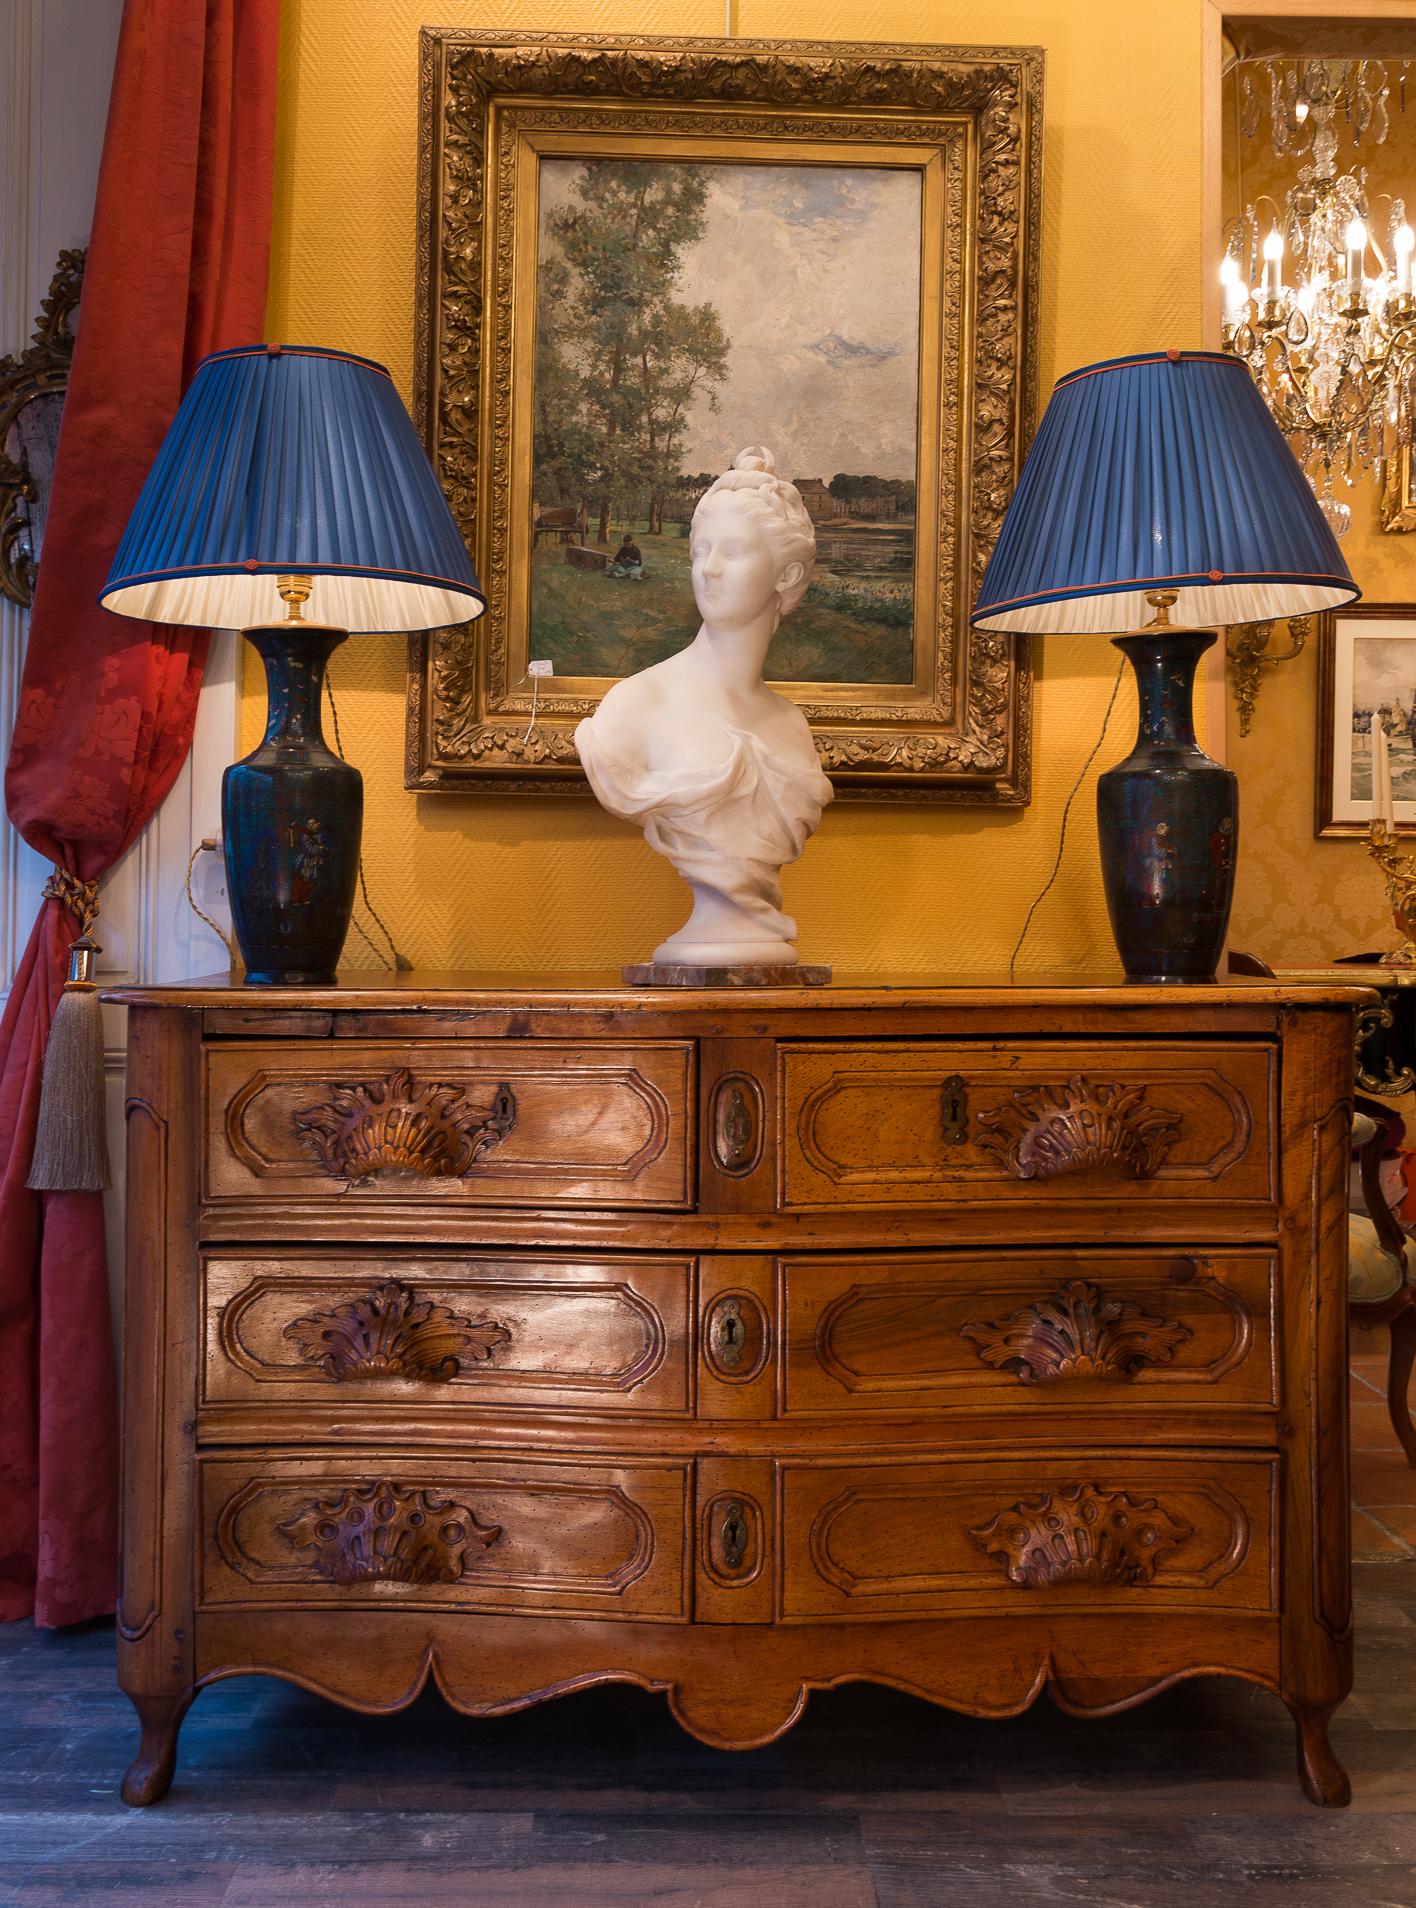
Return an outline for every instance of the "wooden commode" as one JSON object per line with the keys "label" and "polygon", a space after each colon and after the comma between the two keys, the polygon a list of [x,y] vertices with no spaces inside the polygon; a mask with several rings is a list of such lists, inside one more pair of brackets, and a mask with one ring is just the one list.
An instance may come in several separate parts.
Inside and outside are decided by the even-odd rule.
{"label": "wooden commode", "polygon": [[726,1749],[765,1743],[793,1724],[813,1687],[877,1680],[983,1717],[1016,1713],[1046,1689],[1071,1712],[1116,1711],[1192,1673],[1235,1673],[1278,1693],[1297,1719],[1301,1780],[1314,1801],[1348,1799],[1326,1724],[1351,1684],[1345,1360],[1346,1191],[1356,987],[929,985],[664,992],[416,973],[296,991],[207,982],[116,991],[129,1010],[124,1553],[119,1672],[143,1723],[124,1798],[150,1803],[169,1786],[181,1716],[202,1685],[237,1672],[274,1673],[369,1712],[410,1702],[431,1673],[457,1708],[484,1716],[602,1680],[662,1689],[686,1729]]}

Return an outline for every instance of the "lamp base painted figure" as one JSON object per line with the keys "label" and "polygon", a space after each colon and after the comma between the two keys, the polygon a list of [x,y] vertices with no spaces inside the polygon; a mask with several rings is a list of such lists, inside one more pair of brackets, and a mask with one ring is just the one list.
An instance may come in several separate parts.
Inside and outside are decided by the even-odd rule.
{"label": "lamp base painted figure", "polygon": [[1172,629],[1165,623],[1113,640],[1135,668],[1140,706],[1139,736],[1131,756],[1098,778],[1097,803],[1103,879],[1114,937],[1128,980],[1197,983],[1213,980],[1227,932],[1233,894],[1238,830],[1238,787],[1236,774],[1211,759],[1197,744],[1193,730],[1192,693],[1197,663],[1217,639],[1213,631]]}
{"label": "lamp base painted figure", "polygon": [[781,984],[747,976],[797,969],[796,923],[782,911],[781,866],[799,857],[833,795],[802,711],[766,686],[761,676],[772,635],[805,593],[815,559],[815,528],[794,486],[776,476],[769,452],[745,450],[699,501],[691,528],[690,557],[695,600],[704,621],[689,647],[615,685],[576,731],[576,745],[593,791],[608,812],[640,824],[651,847],[668,858],[690,886],[694,903],[687,923],[655,948],[650,961],[624,970],[628,984],[691,984],[667,977],[670,971],[730,972],[733,980],[692,984]]}

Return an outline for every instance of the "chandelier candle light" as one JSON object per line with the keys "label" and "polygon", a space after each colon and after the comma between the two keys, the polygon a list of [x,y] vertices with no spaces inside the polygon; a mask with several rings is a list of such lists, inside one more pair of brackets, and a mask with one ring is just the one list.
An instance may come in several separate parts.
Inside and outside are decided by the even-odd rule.
{"label": "chandelier candle light", "polygon": [[224,850],[235,930],[250,983],[312,985],[331,982],[350,924],[358,871],[363,799],[361,774],[326,747],[321,728],[321,697],[328,657],[350,632],[423,630],[462,623],[479,616],[486,604],[473,566],[427,457],[386,369],[369,360],[329,349],[260,344],[214,353],[200,363],[145,483],[99,599],[111,611],[161,623],[242,629],[266,665],[269,710],[266,734],[254,753],[225,771],[222,798]]}
{"label": "chandelier candle light", "polygon": [[[1348,484],[1371,469],[1382,480],[1387,459],[1411,439],[1414,416],[1412,380],[1416,372],[1416,297],[1411,269],[1416,240],[1400,198],[1390,199],[1384,247],[1377,238],[1363,170],[1338,174],[1335,119],[1339,98],[1325,83],[1320,61],[1303,68],[1314,100],[1298,99],[1294,109],[1298,124],[1311,121],[1311,161],[1300,169],[1283,205],[1262,197],[1231,223],[1220,275],[1224,298],[1223,348],[1249,365],[1267,405],[1307,472],[1331,529],[1340,537],[1350,525],[1351,507],[1333,491],[1335,476]],[[1385,134],[1385,90],[1383,86],[1378,140]],[[1279,92],[1275,90],[1275,126],[1279,125]]]}
{"label": "chandelier candle light", "polygon": [[1243,364],[1222,353],[1169,350],[1103,362],[1059,380],[1026,461],[983,581],[971,622],[982,629],[1019,633],[1109,633],[1135,669],[1140,708],[1139,734],[1132,756],[1099,778],[1097,796],[1103,878],[1115,941],[1128,979],[1154,981],[1212,981],[1226,934],[1233,889],[1238,823],[1237,779],[1195,742],[1192,707],[1194,674],[1221,625],[1298,615],[1344,604],[1359,595],[1315,498]]}

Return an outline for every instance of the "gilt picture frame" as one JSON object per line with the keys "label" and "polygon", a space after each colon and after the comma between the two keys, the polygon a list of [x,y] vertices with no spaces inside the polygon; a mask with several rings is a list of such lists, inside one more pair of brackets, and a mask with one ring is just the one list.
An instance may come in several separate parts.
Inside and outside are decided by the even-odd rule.
{"label": "gilt picture frame", "polygon": [[405,784],[419,792],[583,787],[572,731],[616,680],[687,644],[697,627],[688,569],[688,523],[700,492],[748,443],[768,445],[817,524],[817,573],[768,657],[768,680],[805,710],[825,769],[843,796],[1023,805],[1030,795],[1031,661],[1026,640],[970,632],[967,620],[1035,419],[1043,54],[1038,50],[423,30],[414,400],[427,445],[489,596],[478,623],[410,640]]}
{"label": "gilt picture frame", "polygon": [[1398,831],[1416,831],[1416,603],[1360,603],[1321,615],[1318,624],[1319,685],[1315,836],[1321,837],[1366,836],[1371,816],[1371,718],[1380,710],[1388,733]]}

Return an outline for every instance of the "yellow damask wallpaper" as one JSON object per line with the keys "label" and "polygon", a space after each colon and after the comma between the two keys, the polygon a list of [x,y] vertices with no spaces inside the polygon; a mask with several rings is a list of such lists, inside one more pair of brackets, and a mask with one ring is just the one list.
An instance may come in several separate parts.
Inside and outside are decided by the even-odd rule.
{"label": "yellow damask wallpaper", "polygon": [[[1195,0],[1085,0],[958,0],[945,10],[927,0],[736,0],[733,24],[743,36],[1043,45],[1047,53],[1040,390],[1077,365],[1138,349],[1200,343],[1200,9]],[[454,24],[717,35],[723,6],[668,0],[596,5],[550,0],[533,10],[501,0],[286,0],[269,335],[354,349],[387,363],[410,396],[418,26]],[[414,797],[402,788],[404,648],[395,638],[356,637],[335,657],[335,677],[346,751],[367,779],[366,867],[373,900],[417,965],[587,970],[642,957],[688,911],[679,880],[630,827],[604,816],[587,797]],[[836,805],[786,884],[787,907],[799,919],[802,954],[845,970],[982,972],[1004,965],[1029,903],[1052,867],[1063,800],[1098,732],[1116,661],[1104,638],[1043,643],[1036,683],[1033,805],[1022,811]],[[1020,967],[1066,971],[1112,964],[1089,788],[1077,802],[1059,882],[1039,914]],[[1124,754],[1135,720],[1129,695],[1119,704],[1099,767]],[[248,675],[244,730],[254,740],[264,696]]]}

